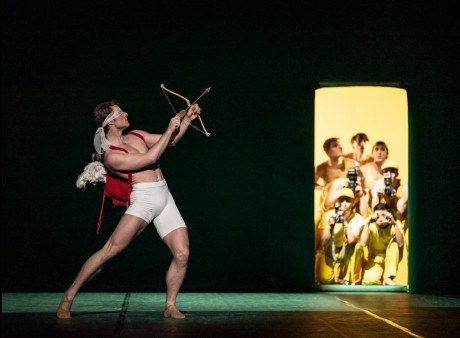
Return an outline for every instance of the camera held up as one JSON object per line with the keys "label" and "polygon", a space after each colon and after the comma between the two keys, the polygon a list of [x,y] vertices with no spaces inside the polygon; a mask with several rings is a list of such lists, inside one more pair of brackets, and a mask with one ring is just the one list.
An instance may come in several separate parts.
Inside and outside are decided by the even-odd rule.
{"label": "camera held up", "polygon": [[344,217],[343,215],[339,215],[337,214],[339,210],[340,206],[340,204],[341,203],[337,202],[335,204],[335,209],[334,224],[337,223],[344,223]]}
{"label": "camera held up", "polygon": [[385,187],[384,190],[384,194],[388,196],[393,196],[394,194],[394,190],[391,186],[392,181],[391,172],[385,172],[383,175]]}
{"label": "camera held up", "polygon": [[347,174],[349,182],[348,187],[349,188],[354,191],[356,189],[357,185],[357,175],[356,168],[349,168]]}

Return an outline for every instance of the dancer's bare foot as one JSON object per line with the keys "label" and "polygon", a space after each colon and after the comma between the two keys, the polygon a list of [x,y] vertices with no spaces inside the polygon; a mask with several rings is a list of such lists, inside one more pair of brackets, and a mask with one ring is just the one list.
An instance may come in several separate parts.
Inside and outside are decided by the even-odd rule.
{"label": "dancer's bare foot", "polygon": [[164,317],[167,318],[181,319],[185,318],[185,315],[178,310],[174,305],[170,305],[169,307],[168,305],[164,312]]}
{"label": "dancer's bare foot", "polygon": [[66,293],[65,292],[61,299],[61,301],[58,307],[57,312],[57,317],[60,319],[67,319],[71,318],[71,314],[70,311],[72,304],[72,300],[69,300]]}

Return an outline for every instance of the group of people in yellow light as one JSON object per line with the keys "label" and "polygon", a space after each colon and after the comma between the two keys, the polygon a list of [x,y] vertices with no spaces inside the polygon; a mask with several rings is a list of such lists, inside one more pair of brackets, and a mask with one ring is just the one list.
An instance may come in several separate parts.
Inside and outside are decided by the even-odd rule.
{"label": "group of people in yellow light", "polygon": [[368,152],[369,140],[365,133],[359,133],[350,138],[354,152],[344,155],[340,140],[336,137],[328,138],[322,146],[329,159],[315,167],[315,187],[320,193],[319,204],[316,209],[315,222],[315,279],[318,284],[377,285],[390,285],[407,284],[407,268],[397,270],[404,263],[407,267],[408,244],[407,218],[408,184],[399,177],[399,166],[396,162],[389,160],[389,150],[385,141],[378,141],[373,145],[370,156]]}

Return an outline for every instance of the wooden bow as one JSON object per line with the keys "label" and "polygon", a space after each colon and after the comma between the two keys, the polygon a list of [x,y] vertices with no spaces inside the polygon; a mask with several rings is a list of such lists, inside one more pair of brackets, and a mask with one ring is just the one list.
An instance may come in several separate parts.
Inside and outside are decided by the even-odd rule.
{"label": "wooden bow", "polygon": [[[161,84],[160,87],[162,90],[167,99],[170,104],[176,115],[177,116],[182,119],[186,114],[188,109],[194,104],[203,96],[207,93],[209,93],[211,89],[211,87],[206,88],[204,92],[196,99],[191,103],[188,99],[181,95],[165,87],[164,84]],[[174,107],[165,92],[166,91],[182,99],[186,102],[187,106],[187,108],[182,110],[177,113]],[[190,125],[197,130],[209,137],[211,135],[206,129],[200,116],[201,115],[198,115],[198,119],[201,125],[202,129],[202,130],[198,128],[191,124]]]}

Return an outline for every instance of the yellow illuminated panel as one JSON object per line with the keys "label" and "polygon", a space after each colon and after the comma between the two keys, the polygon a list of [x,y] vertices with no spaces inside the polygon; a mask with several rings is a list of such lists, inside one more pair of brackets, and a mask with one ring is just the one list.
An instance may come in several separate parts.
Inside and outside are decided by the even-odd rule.
{"label": "yellow illuminated panel", "polygon": [[[357,133],[365,133],[369,138],[369,152],[371,156],[372,146],[378,141],[383,141],[388,145],[389,153],[388,159],[398,163],[400,177],[404,180],[409,181],[408,172],[408,112],[407,93],[405,89],[390,87],[368,86],[352,86],[348,87],[326,87],[315,90],[315,133],[314,137],[315,143],[314,156],[315,166],[329,159],[322,147],[325,140],[332,137],[339,137],[343,150],[343,154],[354,152],[350,141],[351,137]],[[399,285],[407,285],[407,252],[405,252],[404,258],[400,265],[398,276],[395,280]],[[318,216],[320,192],[315,189],[315,218]],[[315,219],[315,224],[319,220]]]}

